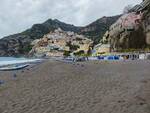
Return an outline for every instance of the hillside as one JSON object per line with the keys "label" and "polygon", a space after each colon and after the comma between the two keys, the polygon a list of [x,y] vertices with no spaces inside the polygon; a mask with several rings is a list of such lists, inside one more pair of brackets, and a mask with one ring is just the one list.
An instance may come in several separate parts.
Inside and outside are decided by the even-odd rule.
{"label": "hillside", "polygon": [[108,31],[107,36],[104,36],[104,39],[107,39],[107,41],[110,45],[111,47],[111,51],[117,52],[132,51],[130,50],[139,51],[149,51],[150,49],[150,1],[148,0],[144,0],[141,4],[137,5],[130,10],[129,11],[129,12],[123,15],[112,25],[111,26]]}
{"label": "hillside", "polygon": [[32,47],[31,48],[30,44],[33,40],[38,39],[42,37],[46,34],[50,32],[50,31],[54,31],[55,29],[60,28],[65,31],[69,31],[70,30],[74,32],[78,32],[80,29],[80,27],[76,27],[72,25],[61,22],[57,20],[54,20],[50,19],[45,22],[41,24],[37,24],[33,25],[30,29],[28,29],[25,31],[24,32],[13,35],[8,36],[1,39],[0,42],[0,56],[10,56],[26,54],[29,52]]}
{"label": "hillside", "polygon": [[82,34],[89,38],[93,40],[95,44],[99,43],[100,40],[106,31],[107,30],[108,30],[111,25],[115,22],[116,22],[116,20],[122,15],[116,15],[118,16],[109,17],[105,17],[105,16],[88,25],[82,28],[80,32],[80,34]]}
{"label": "hillside", "polygon": [[73,31],[73,32],[85,35],[90,38],[94,40],[95,43],[98,43],[101,38],[105,32],[109,27],[110,25],[116,21],[119,17],[120,16],[115,16],[113,17],[104,17],[100,19],[99,19],[91,24],[84,27],[78,27],[73,25],[67,24],[56,19],[54,20],[50,19],[45,22],[40,24],[36,24],[34,25],[29,29],[20,33],[8,36],[1,39],[0,40],[0,56],[12,56],[21,55],[25,55],[31,50],[32,46],[30,45],[33,40],[41,38],[46,34],[50,32],[50,31],[54,31],[56,29],[60,28],[65,31]]}

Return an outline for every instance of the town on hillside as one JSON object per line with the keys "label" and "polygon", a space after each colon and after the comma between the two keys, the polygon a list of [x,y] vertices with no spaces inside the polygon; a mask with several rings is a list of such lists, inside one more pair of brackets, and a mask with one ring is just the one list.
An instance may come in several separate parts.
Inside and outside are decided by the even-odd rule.
{"label": "town on hillside", "polygon": [[110,27],[106,32],[103,37],[99,42],[98,44],[94,45],[94,42],[90,39],[89,39],[85,36],[80,34],[68,31],[64,31],[60,28],[57,29],[45,35],[44,36],[43,38],[34,40],[31,45],[33,46],[33,47],[29,54],[33,56],[40,57],[61,57],[65,56],[65,57],[69,56],[73,57],[78,56],[82,57],[81,56],[85,57],[89,56],[96,57],[102,59],[150,59],[150,51],[149,47],[150,43],[150,15],[148,11],[150,6],[150,1],[148,0],[144,0],[142,3],[135,6],[131,8],[126,7],[124,14],[112,25]]}

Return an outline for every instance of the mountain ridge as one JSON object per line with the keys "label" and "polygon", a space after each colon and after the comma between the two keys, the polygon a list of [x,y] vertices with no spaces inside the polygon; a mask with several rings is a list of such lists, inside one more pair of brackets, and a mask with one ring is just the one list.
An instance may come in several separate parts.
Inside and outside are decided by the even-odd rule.
{"label": "mountain ridge", "polygon": [[[50,31],[54,31],[56,29],[60,28],[65,31],[71,31],[80,34],[84,35],[88,38],[92,39],[95,43],[98,43],[99,41],[110,26],[112,24],[121,16],[119,14],[118,16],[106,17],[101,18],[90,24],[84,27],[76,26],[62,22],[56,19],[49,19],[42,23],[38,24],[36,24],[32,25],[32,27],[24,31],[17,34],[17,33],[13,35],[5,36],[4,38],[0,39],[0,56],[11,56],[22,55],[27,54],[30,49],[32,48],[30,44],[33,40],[41,38],[46,34],[50,32]],[[84,31],[87,29],[89,29],[88,31]]]}

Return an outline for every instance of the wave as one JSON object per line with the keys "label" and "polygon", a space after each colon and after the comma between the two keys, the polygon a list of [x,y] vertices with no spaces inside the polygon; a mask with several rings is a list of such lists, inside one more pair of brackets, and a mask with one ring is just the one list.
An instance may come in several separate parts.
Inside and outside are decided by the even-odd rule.
{"label": "wave", "polygon": [[43,59],[33,59],[21,58],[7,57],[0,57],[0,66],[9,65],[14,64],[25,63],[29,63],[41,61]]}

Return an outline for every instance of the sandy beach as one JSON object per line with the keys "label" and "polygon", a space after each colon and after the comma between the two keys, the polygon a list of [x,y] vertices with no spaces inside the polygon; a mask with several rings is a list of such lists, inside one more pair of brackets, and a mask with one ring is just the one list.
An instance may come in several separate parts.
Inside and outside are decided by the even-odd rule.
{"label": "sandy beach", "polygon": [[[0,80],[4,80],[4,84],[0,85],[0,113],[150,113],[150,61],[109,61],[93,61],[77,63],[73,64],[56,61],[51,61],[47,60],[46,62],[40,64],[33,67],[29,67],[23,70],[18,71],[14,72],[0,72]],[[13,77],[14,73],[16,73],[17,77]]]}

